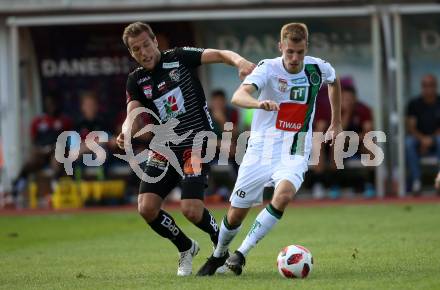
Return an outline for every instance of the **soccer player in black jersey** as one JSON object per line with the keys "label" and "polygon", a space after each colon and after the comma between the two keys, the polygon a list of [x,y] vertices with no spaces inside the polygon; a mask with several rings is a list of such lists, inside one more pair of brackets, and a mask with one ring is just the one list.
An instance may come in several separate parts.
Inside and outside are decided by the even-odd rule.
{"label": "soccer player in black jersey", "polygon": [[[187,237],[177,225],[171,216],[161,208],[164,199],[175,186],[180,183],[182,188],[181,209],[186,218],[208,234],[215,246],[218,240],[218,226],[213,216],[205,207],[203,202],[204,190],[207,180],[207,165],[200,162],[200,150],[191,151],[193,147],[203,149],[203,141],[195,141],[196,134],[203,131],[212,131],[212,122],[209,114],[203,89],[196,73],[196,68],[202,64],[211,63],[224,63],[237,67],[239,75],[242,79],[254,69],[255,65],[233,51],[184,47],[159,52],[157,39],[149,25],[136,21],[126,27],[122,38],[130,53],[140,66],[129,74],[127,82],[127,118],[125,123],[133,124],[130,129],[124,126],[117,140],[118,146],[123,149],[125,136],[132,136],[141,129],[130,114],[136,108],[145,107],[152,111],[156,116],[162,124],[174,119],[179,121],[169,141],[169,148],[178,161],[180,168],[171,165],[172,156],[166,156],[154,151],[150,152],[144,171],[145,175],[152,177],[164,176],[159,182],[153,183],[141,181],[138,199],[138,211],[151,228],[161,236],[170,240],[177,248],[180,253],[177,275],[186,276],[192,274],[192,260],[199,250],[197,242]],[[183,140],[176,140],[183,135],[189,135]]]}

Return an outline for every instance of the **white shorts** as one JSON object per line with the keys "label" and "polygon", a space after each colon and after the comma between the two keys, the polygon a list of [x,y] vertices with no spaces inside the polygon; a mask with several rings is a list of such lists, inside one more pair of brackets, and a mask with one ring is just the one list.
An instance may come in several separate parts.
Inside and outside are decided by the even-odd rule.
{"label": "white shorts", "polygon": [[[248,150],[245,155],[242,163],[239,169],[238,175],[235,186],[230,198],[231,206],[239,208],[248,208],[262,203],[264,185],[271,182],[277,188],[281,181],[286,180],[292,183],[297,192],[304,180],[304,175],[308,168],[308,157],[297,155],[290,155],[290,160],[274,159],[267,159],[261,158],[261,152],[252,150]],[[263,159],[256,162],[255,159]]]}

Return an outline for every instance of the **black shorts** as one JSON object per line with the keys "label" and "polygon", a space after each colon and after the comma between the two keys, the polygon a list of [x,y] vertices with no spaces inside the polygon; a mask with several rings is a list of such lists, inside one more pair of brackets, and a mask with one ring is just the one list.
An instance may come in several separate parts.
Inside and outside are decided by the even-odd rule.
{"label": "black shorts", "polygon": [[182,190],[181,199],[199,199],[203,200],[204,196],[204,191],[207,186],[208,178],[209,164],[201,163],[201,153],[191,153],[191,149],[187,149],[187,150],[174,152],[180,164],[183,173],[183,177],[179,174],[175,168],[169,163],[165,157],[158,153],[150,151],[147,161],[144,167],[144,176],[152,177],[154,178],[164,174],[156,183],[146,182],[144,177],[140,184],[139,193],[154,193],[164,198],[169,194],[171,190],[180,184]]}

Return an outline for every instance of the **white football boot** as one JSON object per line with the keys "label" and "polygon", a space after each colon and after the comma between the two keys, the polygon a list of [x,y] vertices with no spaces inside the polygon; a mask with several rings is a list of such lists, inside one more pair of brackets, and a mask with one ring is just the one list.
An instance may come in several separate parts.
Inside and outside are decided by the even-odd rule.
{"label": "white football boot", "polygon": [[192,245],[190,249],[186,251],[182,252],[179,252],[179,261],[177,273],[178,276],[188,276],[192,274],[192,263],[193,257],[195,257],[198,253],[200,249],[198,244],[196,241],[192,240]]}

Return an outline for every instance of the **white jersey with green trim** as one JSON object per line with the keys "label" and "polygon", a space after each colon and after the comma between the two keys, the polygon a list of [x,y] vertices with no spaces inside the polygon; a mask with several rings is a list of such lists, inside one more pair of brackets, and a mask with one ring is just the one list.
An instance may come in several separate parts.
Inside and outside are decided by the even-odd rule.
{"label": "white jersey with green trim", "polygon": [[271,100],[280,105],[280,111],[267,111],[260,109],[254,110],[249,143],[250,147],[258,150],[261,149],[270,154],[266,158],[274,157],[272,153],[279,152],[288,153],[292,155],[299,155],[308,156],[311,150],[312,124],[314,116],[317,93],[322,84],[333,83],[336,77],[335,71],[329,63],[319,58],[305,56],[303,69],[299,73],[295,74],[288,73],[284,67],[282,57],[262,60],[250,75],[244,80],[243,84],[252,84],[257,87],[259,94],[258,101]]}

